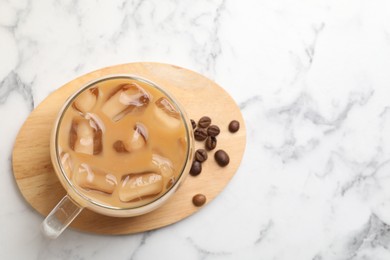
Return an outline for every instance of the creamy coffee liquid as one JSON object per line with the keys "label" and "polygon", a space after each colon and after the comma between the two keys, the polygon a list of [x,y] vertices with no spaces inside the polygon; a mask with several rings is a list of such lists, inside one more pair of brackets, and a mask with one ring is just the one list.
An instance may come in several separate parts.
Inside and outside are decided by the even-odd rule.
{"label": "creamy coffee liquid", "polygon": [[174,103],[162,92],[146,83],[124,78],[117,78],[99,82],[87,89],[77,96],[65,112],[59,126],[58,135],[58,149],[62,166],[66,173],[68,178],[79,191],[91,199],[108,206],[128,208],[145,205],[163,195],[175,182],[179,178],[187,157],[188,143],[185,126],[182,117]]}

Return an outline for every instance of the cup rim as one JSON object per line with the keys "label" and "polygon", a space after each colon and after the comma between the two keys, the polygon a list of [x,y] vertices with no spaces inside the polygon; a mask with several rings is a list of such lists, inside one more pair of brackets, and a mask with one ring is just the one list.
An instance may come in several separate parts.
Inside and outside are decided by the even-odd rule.
{"label": "cup rim", "polygon": [[[57,115],[52,132],[51,142],[53,146],[50,150],[53,153],[52,160],[55,165],[55,171],[62,185],[65,185],[71,189],[72,193],[71,195],[66,188],[67,193],[73,198],[73,192],[88,204],[107,210],[122,211],[130,211],[143,209],[147,210],[149,208],[153,209],[153,206],[165,198],[167,199],[178,187],[187,174],[186,170],[191,163],[192,150],[194,149],[193,139],[191,134],[190,123],[189,119],[185,111],[179,102],[168,92],[157,84],[152,81],[136,75],[128,74],[109,74],[90,81],[84,84],[70,96],[67,99],[61,108]],[[187,146],[185,160],[183,164],[178,177],[174,184],[162,194],[157,197],[148,203],[133,207],[123,207],[111,206],[94,200],[82,193],[68,177],[61,161],[58,141],[59,137],[59,129],[65,113],[72,104],[72,101],[88,88],[105,81],[117,79],[121,79],[121,78],[133,80],[141,82],[151,86],[157,89],[165,95],[173,104],[180,114],[180,118],[184,123],[185,133],[187,140]]]}

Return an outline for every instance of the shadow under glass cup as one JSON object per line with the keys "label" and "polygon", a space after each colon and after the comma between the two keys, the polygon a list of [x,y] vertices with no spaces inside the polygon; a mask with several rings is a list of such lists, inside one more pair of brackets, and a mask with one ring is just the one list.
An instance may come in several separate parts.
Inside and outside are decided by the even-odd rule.
{"label": "shadow under glass cup", "polygon": [[67,100],[57,116],[52,132],[50,144],[51,159],[56,173],[67,194],[48,215],[41,225],[45,235],[51,238],[57,238],[85,207],[103,215],[117,217],[129,217],[141,215],[156,209],[171,197],[189,172],[194,154],[194,139],[190,121],[180,104],[161,87],[145,79],[130,75],[110,75],[95,80],[83,86]]}

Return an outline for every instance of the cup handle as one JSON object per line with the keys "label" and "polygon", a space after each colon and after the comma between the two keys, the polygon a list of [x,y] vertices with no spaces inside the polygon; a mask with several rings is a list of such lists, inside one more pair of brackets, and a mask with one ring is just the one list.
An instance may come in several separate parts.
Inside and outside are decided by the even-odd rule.
{"label": "cup handle", "polygon": [[81,212],[83,208],[79,206],[67,195],[63,197],[63,198],[49,214],[42,223],[42,231],[45,236],[49,238],[54,239],[58,237],[65,229],[77,216]]}

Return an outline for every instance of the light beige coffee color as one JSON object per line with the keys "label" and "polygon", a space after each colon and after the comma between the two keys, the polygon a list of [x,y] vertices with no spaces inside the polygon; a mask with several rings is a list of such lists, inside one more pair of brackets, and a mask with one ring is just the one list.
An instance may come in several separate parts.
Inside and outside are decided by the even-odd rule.
{"label": "light beige coffee color", "polygon": [[121,208],[129,208],[142,206],[157,199],[170,189],[181,173],[187,157],[188,143],[184,121],[175,103],[160,90],[144,82],[126,78],[118,78],[101,81],[86,89],[75,98],[65,111],[59,126],[57,138],[58,146],[58,153],[61,157],[61,164],[69,180],[77,190],[92,200],[107,206]]}

